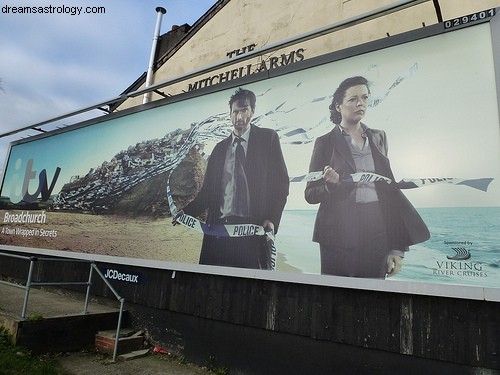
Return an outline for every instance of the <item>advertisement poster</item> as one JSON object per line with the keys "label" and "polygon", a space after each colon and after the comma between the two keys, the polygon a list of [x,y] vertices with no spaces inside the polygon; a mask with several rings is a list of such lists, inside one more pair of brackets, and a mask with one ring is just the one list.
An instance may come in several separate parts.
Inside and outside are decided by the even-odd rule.
{"label": "advertisement poster", "polygon": [[[333,130],[329,109],[333,93],[341,82],[348,77],[363,76],[371,83],[369,104],[362,122],[371,128],[383,130],[387,134],[388,155],[396,183],[403,180],[420,181],[419,187],[401,190],[418,212],[431,233],[428,240],[411,246],[404,259],[403,270],[389,280],[468,285],[495,288],[500,285],[500,124],[490,29],[488,23],[471,27],[324,64],[244,85],[256,95],[256,107],[251,124],[276,131],[290,179],[289,193],[275,242],[277,252],[276,267],[278,271],[308,274],[321,274],[319,245],[311,239],[319,205],[308,203],[304,197],[307,176],[316,139]],[[230,135],[232,129],[228,101],[238,87],[207,94],[46,136],[14,143],[11,147],[1,189],[0,213],[1,217],[0,244],[5,245],[181,263],[198,264],[203,235],[187,225],[172,225],[170,193],[176,210],[180,210],[196,196],[202,184],[207,162],[216,144]]]}

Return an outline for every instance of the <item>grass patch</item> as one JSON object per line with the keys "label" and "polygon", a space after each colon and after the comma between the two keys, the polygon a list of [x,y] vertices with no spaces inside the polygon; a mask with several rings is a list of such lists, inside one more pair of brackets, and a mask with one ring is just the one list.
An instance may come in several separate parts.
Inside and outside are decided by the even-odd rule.
{"label": "grass patch", "polygon": [[33,356],[28,350],[18,347],[12,345],[8,332],[4,327],[0,327],[0,375],[17,375],[21,374],[38,375],[63,375],[64,373],[60,371],[52,358],[41,356]]}

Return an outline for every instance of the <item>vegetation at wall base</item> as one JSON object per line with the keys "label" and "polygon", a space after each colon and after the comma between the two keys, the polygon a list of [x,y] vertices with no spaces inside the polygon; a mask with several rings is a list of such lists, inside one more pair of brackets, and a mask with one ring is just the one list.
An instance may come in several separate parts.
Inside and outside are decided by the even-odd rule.
{"label": "vegetation at wall base", "polygon": [[215,356],[211,355],[210,355],[208,360],[208,364],[207,367],[208,371],[217,375],[228,375],[229,373],[229,369],[224,367],[218,367],[217,364],[217,360]]}
{"label": "vegetation at wall base", "polygon": [[0,326],[0,375],[17,375],[21,374],[38,375],[62,375],[52,358],[41,356],[33,356],[28,350],[12,345],[7,330],[3,327]]}

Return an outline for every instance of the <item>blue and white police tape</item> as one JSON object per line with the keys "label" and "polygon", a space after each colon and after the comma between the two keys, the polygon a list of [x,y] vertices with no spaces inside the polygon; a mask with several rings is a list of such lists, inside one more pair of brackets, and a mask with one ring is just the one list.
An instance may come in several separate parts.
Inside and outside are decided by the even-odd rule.
{"label": "blue and white police tape", "polygon": [[178,212],[172,197],[169,180],[167,186],[167,197],[169,204],[170,211],[176,222],[191,229],[209,236],[224,237],[238,237],[261,236],[266,236],[266,244],[270,251],[271,264],[272,270],[276,270],[276,265],[277,251],[275,245],[275,236],[273,230],[266,230],[263,226],[252,224],[220,224],[210,225],[203,222],[196,218],[184,213],[178,216]]}
{"label": "blue and white police tape", "polygon": [[180,224],[189,228],[197,231],[206,235],[220,237],[238,237],[261,236],[266,236],[266,243],[270,251],[272,271],[276,269],[276,263],[277,251],[275,245],[275,238],[273,230],[266,230],[263,226],[252,224],[215,224],[209,225],[192,216],[183,213],[177,217],[175,221]]}
{"label": "blue and white police tape", "polygon": [[174,203],[171,192],[170,187],[170,179],[168,179],[167,184],[166,192],[169,205],[170,212],[172,216],[173,217],[177,216],[177,209]]}
{"label": "blue and white police tape", "polygon": [[206,235],[221,237],[237,237],[260,236],[267,235],[266,229],[262,226],[253,224],[214,224],[210,225],[205,223],[194,217],[184,213],[183,213],[176,218],[176,222]]}
{"label": "blue and white police tape", "polygon": [[[410,189],[436,185],[443,184],[462,185],[477,189],[486,192],[490,183],[493,181],[493,178],[478,178],[474,179],[452,178],[443,178],[405,178],[398,182],[396,182],[396,186],[400,189]],[[348,182],[369,183],[379,181],[383,181],[389,184],[393,182],[390,178],[374,173],[366,172],[354,173],[341,180],[341,182]],[[311,172],[305,175],[290,178],[290,182],[315,181],[321,180],[323,177],[323,171],[318,171],[316,172]]]}

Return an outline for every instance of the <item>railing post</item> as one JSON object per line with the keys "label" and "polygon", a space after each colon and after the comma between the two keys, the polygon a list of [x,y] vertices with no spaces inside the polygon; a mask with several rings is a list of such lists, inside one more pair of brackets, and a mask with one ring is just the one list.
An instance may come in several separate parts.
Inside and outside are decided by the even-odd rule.
{"label": "railing post", "polygon": [[83,314],[87,314],[88,312],[88,307],[90,296],[90,290],[92,283],[93,266],[94,262],[92,261],[90,264],[89,271],[89,275],[87,285],[85,302]]}
{"label": "railing post", "polygon": [[120,296],[102,273],[99,269],[95,263],[92,263],[92,267],[93,267],[95,271],[101,278],[106,285],[120,302],[120,309],[118,321],[117,328],[115,336],[115,345],[113,355],[113,361],[116,361],[116,359],[118,348],[119,341],[120,331],[122,320],[123,311],[125,299]]}
{"label": "railing post", "polygon": [[115,338],[115,342],[113,354],[113,363],[114,361],[115,363],[118,350],[118,346],[119,342],[121,325],[122,320],[122,316],[124,304],[124,298],[120,298],[120,309]]}
{"label": "railing post", "polygon": [[37,259],[36,257],[30,257],[30,265],[29,269],[28,276],[25,288],[25,294],[22,312],[21,315],[21,319],[24,320],[26,316],[27,310],[28,300],[31,286],[33,270],[34,268],[34,264]]}

